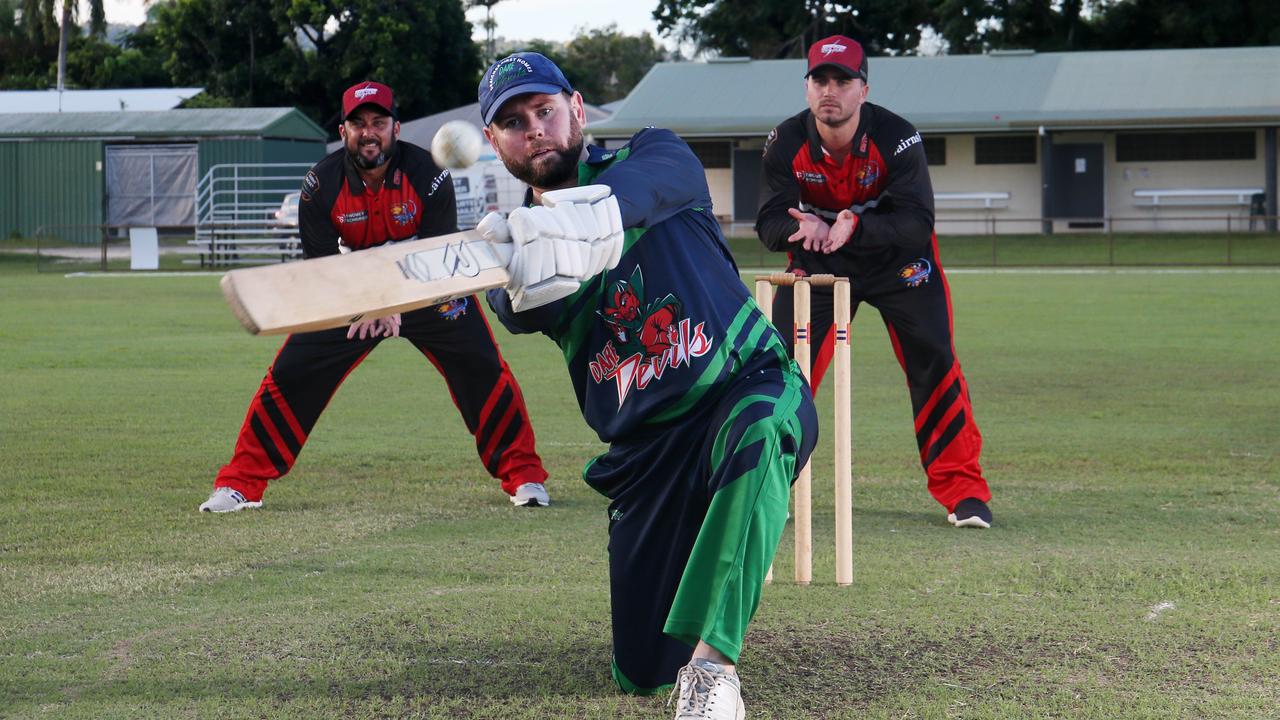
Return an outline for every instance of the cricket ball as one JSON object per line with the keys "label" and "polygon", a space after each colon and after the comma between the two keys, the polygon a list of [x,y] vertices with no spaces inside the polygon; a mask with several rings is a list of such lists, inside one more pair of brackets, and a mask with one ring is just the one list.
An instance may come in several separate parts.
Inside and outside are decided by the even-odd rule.
{"label": "cricket ball", "polygon": [[436,163],[451,169],[464,169],[475,163],[481,151],[483,138],[478,128],[466,120],[452,120],[441,126],[432,140],[431,153]]}

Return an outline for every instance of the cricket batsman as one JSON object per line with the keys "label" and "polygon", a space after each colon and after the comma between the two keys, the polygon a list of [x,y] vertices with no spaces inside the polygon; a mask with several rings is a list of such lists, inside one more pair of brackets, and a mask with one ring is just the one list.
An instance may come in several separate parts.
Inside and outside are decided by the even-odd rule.
{"label": "cricket batsman", "polygon": [[521,52],[495,62],[482,77],[478,95],[487,139],[511,173],[531,186],[525,205],[506,218],[490,213],[477,228],[510,258],[511,284],[488,293],[489,304],[510,331],[546,334],[562,351],[583,417],[610,449],[587,463],[583,480],[609,499],[609,555],[613,636],[612,677],[624,692],[649,694],[677,686],[676,718],[744,718],[736,665],[787,517],[788,490],[816,443],[817,421],[810,391],[781,338],[746,291],[714,216],[703,169],[687,145],[669,130],[644,129],[618,150],[583,145],[584,102],[554,63],[538,53]]}

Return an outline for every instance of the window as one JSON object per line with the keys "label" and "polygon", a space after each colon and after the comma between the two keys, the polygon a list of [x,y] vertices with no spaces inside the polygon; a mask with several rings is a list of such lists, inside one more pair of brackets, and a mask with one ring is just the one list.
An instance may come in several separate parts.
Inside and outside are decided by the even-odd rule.
{"label": "window", "polygon": [[975,136],[975,164],[981,165],[990,164],[1035,164],[1037,155],[1036,148],[1036,136],[1031,135],[1023,136]]}
{"label": "window", "polygon": [[726,141],[686,141],[705,169],[722,168],[726,169],[731,167],[731,144]]}
{"label": "window", "polygon": [[1254,131],[1224,131],[1212,132],[1121,133],[1116,136],[1116,162],[1147,162],[1213,160],[1253,160],[1256,156],[1256,139]]}
{"label": "window", "polygon": [[946,164],[946,139],[944,135],[937,137],[923,137],[923,144],[928,166],[941,166]]}

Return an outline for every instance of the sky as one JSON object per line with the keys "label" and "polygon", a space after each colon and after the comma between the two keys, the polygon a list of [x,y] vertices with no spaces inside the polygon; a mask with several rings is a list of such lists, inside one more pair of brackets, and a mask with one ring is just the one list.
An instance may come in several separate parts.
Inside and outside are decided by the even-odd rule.
{"label": "sky", "polygon": [[[556,41],[566,41],[574,37],[578,28],[594,29],[615,22],[620,32],[632,35],[647,31],[657,39],[656,23],[651,18],[653,9],[657,6],[656,0],[631,0],[625,3],[614,0],[503,0],[494,6],[494,16],[497,21],[496,36],[514,40],[541,39]],[[139,25],[145,18],[145,6],[142,0],[103,0],[107,22]],[[477,8],[466,15],[476,29],[475,40],[484,40],[484,32],[480,24],[485,14],[483,8]],[[83,1],[82,18],[88,18],[87,2]]]}

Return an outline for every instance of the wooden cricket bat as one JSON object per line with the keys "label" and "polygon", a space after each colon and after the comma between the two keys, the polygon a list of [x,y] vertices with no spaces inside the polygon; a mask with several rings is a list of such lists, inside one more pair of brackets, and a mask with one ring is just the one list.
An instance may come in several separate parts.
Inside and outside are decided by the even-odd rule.
{"label": "wooden cricket bat", "polygon": [[251,334],[262,335],[327,329],[416,309],[505,285],[510,277],[492,246],[473,230],[397,243],[340,255],[228,271],[221,280],[222,291],[235,316]]}

